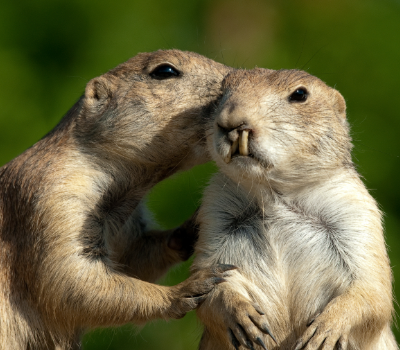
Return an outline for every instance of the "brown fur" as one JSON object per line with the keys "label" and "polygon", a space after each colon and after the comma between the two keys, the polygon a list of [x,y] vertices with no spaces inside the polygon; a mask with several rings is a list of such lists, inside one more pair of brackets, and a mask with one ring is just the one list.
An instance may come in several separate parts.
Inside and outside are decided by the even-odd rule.
{"label": "brown fur", "polygon": [[[0,169],[0,349],[70,349],[79,347],[79,333],[88,327],[119,325],[129,322],[141,323],[158,318],[178,318],[197,306],[202,297],[221,281],[220,277],[228,267],[207,269],[173,288],[150,284],[173,264],[187,258],[194,240],[194,235],[182,241],[182,231],[161,232],[148,230],[139,202],[153,185],[177,171],[206,161],[204,125],[220,92],[221,81],[229,68],[197,54],[172,50],[140,54],[87,84],[85,94],[50,133],[24,153]],[[180,76],[162,80],[155,79],[151,75],[155,68],[163,64],[170,64],[180,72]]]}
{"label": "brown fur", "polygon": [[[352,349],[398,349],[390,327],[393,313],[391,272],[383,235],[380,212],[375,201],[368,193],[353,165],[351,158],[352,146],[345,114],[345,101],[339,93],[308,73],[294,70],[275,71],[262,69],[249,71],[236,71],[229,74],[223,84],[224,94],[213,121],[209,124],[209,149],[220,170],[206,190],[199,214],[200,230],[193,270],[203,269],[217,263],[229,263],[239,267],[241,274],[234,270],[227,282],[215,287],[197,313],[206,327],[200,348],[204,350],[244,348],[254,349],[297,349],[315,350]],[[248,133],[248,155],[232,150],[235,140]],[[289,97],[300,88],[308,90],[308,98],[302,102],[292,102]]]}

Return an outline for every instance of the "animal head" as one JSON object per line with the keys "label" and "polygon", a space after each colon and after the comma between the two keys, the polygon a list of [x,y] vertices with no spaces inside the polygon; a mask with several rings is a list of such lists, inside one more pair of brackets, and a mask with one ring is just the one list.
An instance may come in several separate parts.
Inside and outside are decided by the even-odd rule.
{"label": "animal head", "polygon": [[216,101],[221,93],[221,83],[230,68],[195,53],[171,50],[148,53],[141,53],[101,76],[93,79],[87,84],[83,101],[83,107],[75,131],[79,144],[84,148],[89,148],[101,157],[113,158],[121,162],[160,166],[169,165],[179,169],[191,166],[208,160],[205,144],[204,130],[206,121],[210,116]]}
{"label": "animal head", "polygon": [[339,167],[351,166],[351,142],[345,113],[346,109],[345,101],[338,91],[329,87],[319,79],[303,71],[293,70],[281,70],[255,69],[250,71],[239,70],[229,73],[223,83],[223,96],[215,113],[213,122],[209,124],[209,148],[213,158],[223,172],[237,180],[243,181],[247,179],[253,182],[292,186],[305,184],[309,181],[317,181]]}

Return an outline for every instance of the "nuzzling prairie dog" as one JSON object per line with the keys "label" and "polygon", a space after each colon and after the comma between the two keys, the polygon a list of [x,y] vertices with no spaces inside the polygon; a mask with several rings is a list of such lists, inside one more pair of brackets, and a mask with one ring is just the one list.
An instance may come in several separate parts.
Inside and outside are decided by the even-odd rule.
{"label": "nuzzling prairie dog", "polygon": [[224,93],[214,119],[209,125],[208,142],[209,149],[220,170],[206,190],[198,218],[200,230],[193,270],[197,271],[219,263],[233,264],[239,267],[239,271],[233,271],[227,282],[216,287],[199,308],[198,315],[206,327],[199,349],[302,349],[311,350],[324,349],[398,349],[390,327],[393,313],[391,271],[384,241],[380,212],[375,201],[367,191],[352,163],[351,154],[352,145],[345,113],[345,101],[339,92],[304,71],[255,69],[251,71],[240,70],[229,73],[223,84]]}
{"label": "nuzzling prairie dog", "polygon": [[140,54],[87,84],[85,93],[55,128],[41,140],[17,158],[0,168],[0,350],[67,349],[79,348],[79,333],[90,327],[119,325],[129,322],[141,323],[158,318],[178,318],[194,308],[215,285],[223,281],[224,272],[233,267],[221,266],[205,269],[177,286],[167,287],[150,283],[167,270],[172,265],[188,257],[193,240],[182,231],[168,232],[149,231],[139,204],[146,193],[153,185],[177,171],[208,160],[205,148],[204,127],[212,109],[221,92],[221,82],[229,68],[195,53],[172,50]]}

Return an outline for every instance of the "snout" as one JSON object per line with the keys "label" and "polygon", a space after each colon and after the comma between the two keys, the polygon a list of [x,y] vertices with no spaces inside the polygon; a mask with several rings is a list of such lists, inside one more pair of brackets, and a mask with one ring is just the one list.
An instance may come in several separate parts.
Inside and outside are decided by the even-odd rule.
{"label": "snout", "polygon": [[246,157],[251,155],[249,148],[249,139],[253,133],[253,129],[248,117],[249,111],[244,108],[233,101],[228,100],[220,111],[215,121],[215,138],[214,143],[218,152],[227,164],[229,163],[234,156],[242,156]]}
{"label": "snout", "polygon": [[248,94],[241,94],[240,91],[229,91],[225,98],[222,99],[221,104],[216,112],[214,122],[214,144],[215,150],[224,161],[227,164],[231,162],[233,158],[238,158],[237,165],[243,164],[263,163],[263,158],[260,147],[266,134],[265,128],[266,122],[266,118],[261,115],[259,105],[253,103]]}

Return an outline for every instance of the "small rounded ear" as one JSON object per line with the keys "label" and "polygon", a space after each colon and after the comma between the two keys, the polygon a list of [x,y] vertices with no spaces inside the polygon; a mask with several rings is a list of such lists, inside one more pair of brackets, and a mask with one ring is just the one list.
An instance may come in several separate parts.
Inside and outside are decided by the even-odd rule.
{"label": "small rounded ear", "polygon": [[86,86],[85,93],[85,102],[86,106],[90,109],[94,109],[98,111],[106,107],[110,101],[113,95],[116,88],[115,84],[109,79],[104,76],[100,76],[89,81]]}
{"label": "small rounded ear", "polygon": [[341,118],[346,119],[346,103],[343,97],[337,90],[333,89],[332,88],[333,106],[333,107],[337,115],[339,115]]}

